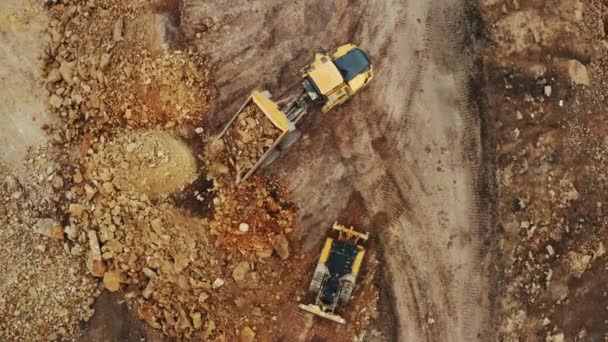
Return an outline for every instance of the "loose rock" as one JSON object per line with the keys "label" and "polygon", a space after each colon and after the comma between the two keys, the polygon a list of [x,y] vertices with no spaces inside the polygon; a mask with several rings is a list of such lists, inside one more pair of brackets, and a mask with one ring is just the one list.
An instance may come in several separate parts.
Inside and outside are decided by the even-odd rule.
{"label": "loose rock", "polygon": [[239,231],[245,233],[249,231],[249,225],[246,223],[241,223],[239,226]]}
{"label": "loose rock", "polygon": [[250,327],[247,326],[242,329],[239,337],[239,341],[242,342],[253,342],[255,339],[256,334],[255,333]]}
{"label": "loose rock", "polygon": [[118,42],[122,40],[123,33],[124,27],[124,19],[125,18],[121,17],[114,23],[113,30],[113,40],[114,42]]}
{"label": "loose rock", "polygon": [[63,80],[69,84],[73,84],[73,73],[76,62],[71,62],[63,61],[60,66],[58,71],[63,79]]}
{"label": "loose rock", "polygon": [[38,221],[34,227],[34,231],[39,234],[55,239],[59,240],[63,240],[63,228],[58,221],[49,218],[45,218]]}
{"label": "loose rock", "polygon": [[272,240],[272,244],[275,250],[278,254],[281,259],[284,260],[288,259],[290,254],[289,251],[289,244],[287,239],[284,234],[279,234]]}
{"label": "loose rock", "polygon": [[212,285],[213,290],[214,289],[217,289],[223,286],[224,284],[224,280],[220,278],[216,278]]}
{"label": "loose rock", "polygon": [[571,80],[576,84],[589,86],[590,82],[589,76],[586,67],[581,63],[577,60],[568,60],[568,73]]}
{"label": "loose rock", "polygon": [[234,269],[232,273],[233,278],[237,283],[240,286],[244,285],[244,282],[247,275],[250,270],[249,262],[245,261],[240,261]]}
{"label": "loose rock", "polygon": [[114,270],[113,271],[109,271],[104,274],[103,281],[105,287],[108,291],[113,292],[117,292],[120,287],[120,274],[118,271]]}

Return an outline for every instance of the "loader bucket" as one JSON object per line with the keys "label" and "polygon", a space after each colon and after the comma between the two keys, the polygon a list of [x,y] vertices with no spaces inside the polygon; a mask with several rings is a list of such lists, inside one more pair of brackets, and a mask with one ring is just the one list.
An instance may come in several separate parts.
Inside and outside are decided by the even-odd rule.
{"label": "loader bucket", "polygon": [[311,304],[306,305],[302,304],[299,304],[299,308],[303,310],[323,318],[336,322],[340,324],[346,324],[346,322],[341,316],[328,312],[323,311],[319,306]]}

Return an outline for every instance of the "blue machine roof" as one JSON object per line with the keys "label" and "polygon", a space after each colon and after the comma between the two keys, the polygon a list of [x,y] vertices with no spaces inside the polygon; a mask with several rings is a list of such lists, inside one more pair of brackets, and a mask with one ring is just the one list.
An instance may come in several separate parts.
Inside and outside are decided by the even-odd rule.
{"label": "blue machine roof", "polygon": [[371,63],[368,57],[362,50],[358,49],[354,49],[349,52],[343,56],[335,60],[334,62],[343,77],[347,82],[351,80],[358,75],[365,71],[369,68]]}

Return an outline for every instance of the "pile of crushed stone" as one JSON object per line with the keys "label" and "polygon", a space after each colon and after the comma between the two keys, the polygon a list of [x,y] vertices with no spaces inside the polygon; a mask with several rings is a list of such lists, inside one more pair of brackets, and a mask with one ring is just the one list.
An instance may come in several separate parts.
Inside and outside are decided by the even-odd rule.
{"label": "pile of crushed stone", "polygon": [[48,127],[58,142],[70,141],[82,137],[89,138],[112,131],[116,127],[172,127],[179,124],[198,123],[208,110],[210,98],[209,73],[202,56],[191,50],[167,50],[149,37],[163,38],[161,16],[153,11],[148,1],[111,1],[91,0],[86,2],[64,1],[48,9],[51,19],[48,31],[50,44],[46,49],[43,57],[45,81],[49,108],[66,123],[60,127]]}
{"label": "pile of crushed stone", "polygon": [[[135,306],[139,317],[153,327],[162,330],[166,335],[177,338],[198,336],[205,339],[218,337],[233,322],[228,319],[232,292],[223,293],[224,283],[229,287],[238,286],[238,282],[248,282],[258,285],[260,275],[254,266],[258,261],[273,257],[274,252],[281,260],[289,257],[288,241],[285,235],[293,229],[294,207],[280,198],[279,187],[271,187],[261,179],[239,186],[214,182],[209,199],[214,214],[205,218],[197,217],[175,205],[173,193],[186,190],[196,177],[194,160],[181,140],[165,132],[134,131],[116,135],[113,139],[94,142],[78,168],[74,169],[71,178],[71,201],[67,206],[69,226],[64,231],[72,248],[84,251],[88,273],[100,282],[107,291],[114,292],[122,289],[130,303]],[[162,180],[167,180],[173,183],[165,192],[151,191],[150,185]],[[236,260],[241,267],[236,278],[227,265]]]}
{"label": "pile of crushed stone", "polygon": [[30,153],[24,169],[9,171],[8,167],[0,164],[0,240],[2,244],[0,251],[0,301],[0,340],[45,340],[50,341],[77,336],[80,328],[80,322],[89,320],[95,312],[91,307],[96,296],[101,293],[95,282],[86,273],[80,251],[71,249],[64,241],[62,230],[62,221],[55,219],[60,216],[61,204],[65,199],[62,190],[64,182],[62,168],[54,161],[55,155],[44,146]]}

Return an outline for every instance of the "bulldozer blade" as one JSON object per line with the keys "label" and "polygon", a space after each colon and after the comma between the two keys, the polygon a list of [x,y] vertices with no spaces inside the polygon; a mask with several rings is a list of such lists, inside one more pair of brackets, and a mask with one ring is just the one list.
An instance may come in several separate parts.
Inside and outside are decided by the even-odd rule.
{"label": "bulldozer blade", "polygon": [[336,322],[340,324],[346,324],[346,322],[343,318],[338,315],[331,313],[326,312],[322,310],[319,306],[311,304],[306,305],[302,304],[299,304],[299,308],[308,312],[316,315],[323,318]]}

